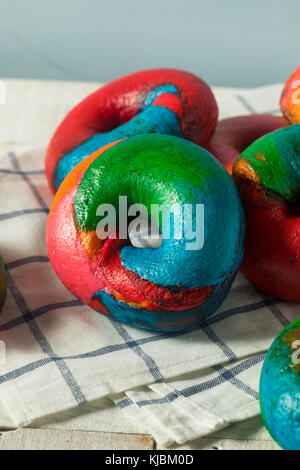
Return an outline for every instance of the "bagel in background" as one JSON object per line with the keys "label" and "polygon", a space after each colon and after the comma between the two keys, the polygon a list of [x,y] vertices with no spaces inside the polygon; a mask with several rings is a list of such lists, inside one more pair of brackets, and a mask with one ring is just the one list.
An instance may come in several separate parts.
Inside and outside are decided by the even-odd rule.
{"label": "bagel in background", "polygon": [[142,134],[166,134],[181,137],[202,146],[206,145],[213,133],[217,124],[218,110],[216,102],[212,92],[208,85],[198,77],[188,72],[174,69],[152,69],[131,74],[109,83],[90,95],[71,110],[56,130],[49,144],[46,155],[45,166],[47,177],[51,190],[55,193],[66,175],[83,159],[103,146],[120,139]]}
{"label": "bagel in background", "polygon": [[245,252],[241,268],[242,273],[259,289],[281,299],[293,302],[300,302],[300,152],[300,124],[295,124],[275,131],[264,136],[257,140],[246,149],[237,160],[233,168],[233,177],[241,196],[246,218],[246,227]]}
{"label": "bagel in background", "polygon": [[300,123],[300,67],[297,68],[291,75],[288,79],[284,87],[280,101],[281,110],[283,114],[290,124],[295,124]]}

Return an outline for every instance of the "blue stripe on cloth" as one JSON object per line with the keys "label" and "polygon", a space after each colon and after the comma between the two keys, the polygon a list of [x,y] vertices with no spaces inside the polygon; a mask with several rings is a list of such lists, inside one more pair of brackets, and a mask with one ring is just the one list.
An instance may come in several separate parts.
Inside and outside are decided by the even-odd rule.
{"label": "blue stripe on cloth", "polygon": [[27,314],[25,313],[22,317],[18,317],[11,320],[0,326],[0,331],[5,331],[21,325],[39,317],[44,314],[58,309],[74,307],[81,306],[84,304],[79,300],[75,299],[69,301],[59,302],[51,304],[45,305],[36,309],[32,310]]}
{"label": "blue stripe on cloth", "polygon": [[33,209],[29,209],[19,210],[7,213],[1,213],[0,216],[0,221],[6,220],[24,215],[26,215],[36,213],[44,213],[48,214],[49,210],[48,208],[35,208]]}
{"label": "blue stripe on cloth", "polygon": [[[49,210],[46,203],[43,198],[34,184],[30,179],[27,174],[23,173],[19,174],[21,175],[23,179],[28,185],[36,199],[41,208],[44,209]],[[17,171],[21,171],[18,161],[14,152],[8,152],[9,157],[12,163],[13,168]]]}
{"label": "blue stripe on cloth", "polygon": [[235,353],[231,350],[229,346],[224,343],[208,325],[206,327],[205,322],[202,327],[202,330],[213,343],[217,345],[230,360],[234,360],[238,358],[237,357]]}
{"label": "blue stripe on cloth", "polygon": [[217,365],[212,367],[212,369],[218,372],[220,376],[224,377],[225,380],[230,382],[237,388],[243,391],[258,400],[259,396],[259,393],[249,386],[240,380],[235,377],[231,372],[231,371],[227,369],[220,365]]}
{"label": "blue stripe on cloth", "polygon": [[33,175],[44,175],[45,173],[45,171],[43,169],[39,170],[33,170],[29,171],[17,170],[4,169],[0,168],[0,173],[9,174],[24,175],[22,174]]}
{"label": "blue stripe on cloth", "polygon": [[15,260],[6,264],[6,268],[10,270],[13,269],[17,268],[17,267],[32,263],[39,262],[49,262],[49,258],[46,256],[29,256],[31,257],[27,257]]}
{"label": "blue stripe on cloth", "polygon": [[232,308],[216,314],[206,319],[206,324],[209,325],[213,324],[218,323],[238,314],[242,314],[247,313],[267,307],[276,303],[280,303],[281,301],[277,299],[273,298],[267,298],[267,299],[256,302],[250,304]]}
{"label": "blue stripe on cloth", "polygon": [[278,306],[274,303],[274,304],[268,306],[268,307],[275,317],[283,327],[285,327],[289,325],[291,323],[281,311]]}
{"label": "blue stripe on cloth", "polygon": [[281,113],[281,109],[279,108],[274,109],[265,111],[264,112],[263,114],[275,114],[273,115],[279,114]]}
{"label": "blue stripe on cloth", "polygon": [[[268,305],[269,310],[271,311],[274,316],[279,322],[283,327],[285,327],[289,325],[291,323],[281,311],[279,307],[275,304],[280,303],[279,299],[275,299],[278,300],[272,304]],[[263,292],[259,290],[260,289],[254,287],[255,290],[263,299],[264,302],[267,298],[267,295]]]}
{"label": "blue stripe on cloth", "polygon": [[254,109],[244,97],[240,95],[236,94],[235,96],[238,100],[239,102],[243,104],[243,105],[247,110],[250,114],[257,114],[257,113]]}
{"label": "blue stripe on cloth", "polygon": [[141,347],[129,334],[125,327],[116,321],[112,321],[113,326],[126,343],[138,356],[142,358],[156,382],[163,382],[164,378],[158,366],[154,360],[150,355],[143,351]]}

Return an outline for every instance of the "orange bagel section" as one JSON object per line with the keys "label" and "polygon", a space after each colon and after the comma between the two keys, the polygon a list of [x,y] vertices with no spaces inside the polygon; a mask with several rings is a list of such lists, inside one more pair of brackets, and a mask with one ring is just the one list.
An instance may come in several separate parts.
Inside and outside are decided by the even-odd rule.
{"label": "orange bagel section", "polygon": [[283,114],[286,118],[290,124],[295,124],[300,123],[300,67],[299,66],[292,74],[287,81],[284,87],[281,98],[280,103],[281,110]]}

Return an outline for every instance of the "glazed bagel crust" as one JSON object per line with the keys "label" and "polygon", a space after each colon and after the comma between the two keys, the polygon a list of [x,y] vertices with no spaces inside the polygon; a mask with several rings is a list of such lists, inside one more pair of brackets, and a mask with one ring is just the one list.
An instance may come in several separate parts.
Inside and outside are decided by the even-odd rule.
{"label": "glazed bagel crust", "polygon": [[[47,245],[50,261],[59,278],[73,293],[89,306],[122,322],[143,328],[167,331],[188,329],[200,323],[201,319],[214,312],[225,298],[231,286],[242,258],[244,234],[244,217],[238,193],[227,171],[206,150],[179,137],[156,135],[142,135],[110,144],[85,159],[73,169],[63,182],[54,199],[47,225]],[[103,241],[98,238],[97,229],[100,218],[97,214],[97,208],[102,204],[112,204],[118,214],[118,196],[126,196],[129,208],[132,204],[143,204],[160,229],[163,236],[160,248],[134,248],[127,239],[109,238]],[[176,204],[183,208],[185,204],[193,205],[193,210],[189,214],[190,226],[181,225],[182,238],[174,237],[171,224],[171,236],[164,238],[164,228],[157,212],[152,213],[152,204],[160,207],[163,214]],[[204,204],[204,226],[197,227],[204,234],[204,246],[197,249],[187,249],[191,228],[196,221],[196,204]]]}
{"label": "glazed bagel crust", "polygon": [[66,174],[84,158],[101,147],[119,139],[139,134],[154,133],[177,135],[203,146],[207,143],[214,132],[217,122],[218,111],[216,102],[210,89],[206,83],[195,75],[184,71],[173,69],[154,69],[134,73],[116,80],[104,86],[86,98],[73,109],[69,113],[56,130],[50,142],[46,155],[46,172],[51,189],[55,192]]}

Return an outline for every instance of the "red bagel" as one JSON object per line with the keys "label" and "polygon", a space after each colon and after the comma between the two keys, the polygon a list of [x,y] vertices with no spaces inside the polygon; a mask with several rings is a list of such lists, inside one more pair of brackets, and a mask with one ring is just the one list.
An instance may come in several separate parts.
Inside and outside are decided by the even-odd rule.
{"label": "red bagel", "polygon": [[[145,109],[147,97],[158,89],[162,89],[148,106],[153,106],[170,109],[178,118],[182,136],[186,139],[203,146],[207,143],[214,132],[217,122],[218,111],[216,102],[210,89],[206,83],[196,76],[188,72],[172,69],[154,69],[139,72],[120,78],[104,86],[86,98],[73,109],[69,113],[59,126],[51,139],[46,156],[46,171],[50,187],[54,192],[53,181],[53,174],[60,159],[97,134],[110,132],[128,121]],[[176,92],[172,93],[168,92],[168,86],[176,87]]]}
{"label": "red bagel", "polygon": [[218,122],[215,132],[205,149],[209,151],[220,161],[230,174],[232,173],[232,166],[239,156],[241,152],[245,150],[249,145],[260,137],[268,133],[287,125],[286,119],[270,115],[259,114],[255,115],[239,116],[225,119]]}

